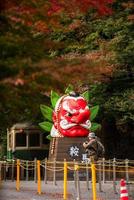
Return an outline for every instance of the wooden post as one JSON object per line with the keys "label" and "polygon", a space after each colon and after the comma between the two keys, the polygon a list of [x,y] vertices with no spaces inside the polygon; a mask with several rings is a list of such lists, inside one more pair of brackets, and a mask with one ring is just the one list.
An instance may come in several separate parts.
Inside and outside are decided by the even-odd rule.
{"label": "wooden post", "polygon": [[129,177],[128,168],[128,164],[129,162],[127,158],[125,161],[126,174],[126,181],[128,184],[129,181]]}
{"label": "wooden post", "polygon": [[29,174],[28,170],[29,166],[28,167],[29,164],[27,160],[26,162],[26,181],[30,180],[29,179]]}
{"label": "wooden post", "polygon": [[14,175],[15,163],[14,162],[16,161],[12,160],[12,164],[11,175],[12,183],[14,180]]}
{"label": "wooden post", "polygon": [[38,191],[39,196],[41,193],[41,180],[40,167],[40,160],[37,160],[37,177]]}
{"label": "wooden post", "polygon": [[96,200],[97,199],[96,188],[96,175],[95,164],[92,163],[91,165],[92,175],[92,188],[93,196],[93,200]]}
{"label": "wooden post", "polygon": [[111,161],[109,159],[109,182],[111,178]]}
{"label": "wooden post", "polygon": [[129,177],[128,166],[129,160],[127,159],[126,158],[125,162],[126,176],[126,180],[128,191],[128,193],[130,188],[129,187]]}
{"label": "wooden post", "polygon": [[56,161],[54,157],[53,166],[53,182],[55,186],[56,184]]}
{"label": "wooden post", "polygon": [[113,162],[113,183],[114,193],[117,194],[116,185],[116,159],[114,157]]}
{"label": "wooden post", "polygon": [[4,161],[3,164],[3,178],[5,182],[6,180],[6,161]]}
{"label": "wooden post", "polygon": [[26,179],[24,177],[24,167],[22,163],[20,170],[21,168],[21,180],[22,180]]}
{"label": "wooden post", "polygon": [[102,188],[101,185],[102,187],[101,180],[101,160],[99,163],[99,191],[102,192]]}
{"label": "wooden post", "polygon": [[34,180],[36,184],[37,182],[37,158],[35,158],[34,161]]}
{"label": "wooden post", "polygon": [[45,184],[47,184],[47,158],[45,158],[45,177],[44,175]]}
{"label": "wooden post", "polygon": [[103,163],[103,185],[105,182],[105,158],[102,159]]}
{"label": "wooden post", "polygon": [[67,200],[67,163],[65,159],[64,162],[64,192],[63,199],[66,200]]}
{"label": "wooden post", "polygon": [[89,167],[88,169],[89,165],[87,161],[86,163],[86,177],[87,189],[87,190],[91,189],[89,187]]}
{"label": "wooden post", "polygon": [[75,165],[76,175],[76,182],[77,188],[76,186],[77,194],[77,200],[80,200],[81,199],[80,192],[80,187],[79,174],[79,170],[78,172],[79,168],[78,164]]}
{"label": "wooden post", "polygon": [[6,179],[7,181],[7,177],[9,169],[9,164],[7,160],[6,162],[5,171]]}
{"label": "wooden post", "polygon": [[21,160],[17,159],[17,173],[16,184],[16,188],[18,192],[20,189],[20,161]]}
{"label": "wooden post", "polygon": [[75,158],[74,160],[74,180],[75,190],[77,188],[76,175],[75,164],[76,166]]}

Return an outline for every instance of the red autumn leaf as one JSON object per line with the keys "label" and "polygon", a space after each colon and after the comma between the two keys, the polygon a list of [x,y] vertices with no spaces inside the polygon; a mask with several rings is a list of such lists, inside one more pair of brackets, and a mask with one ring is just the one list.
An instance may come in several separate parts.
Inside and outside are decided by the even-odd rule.
{"label": "red autumn leaf", "polygon": [[[60,18],[62,13],[72,18],[74,18],[80,13],[85,13],[91,9],[95,9],[97,13],[101,15],[111,14],[112,10],[111,10],[110,6],[113,2],[113,0],[74,0],[70,1],[66,0],[45,0],[47,1],[41,0],[29,0],[31,1],[24,0],[20,1],[14,0],[6,0],[5,2],[0,4],[0,9],[4,12],[5,12],[9,19],[14,23],[19,23],[28,26],[32,26],[33,29],[39,31],[44,32],[48,32],[48,30],[52,27],[57,27],[58,24],[60,27],[59,18]],[[77,25],[78,24],[72,24],[73,27]],[[51,22],[55,21],[55,23],[50,24],[52,23]]]}

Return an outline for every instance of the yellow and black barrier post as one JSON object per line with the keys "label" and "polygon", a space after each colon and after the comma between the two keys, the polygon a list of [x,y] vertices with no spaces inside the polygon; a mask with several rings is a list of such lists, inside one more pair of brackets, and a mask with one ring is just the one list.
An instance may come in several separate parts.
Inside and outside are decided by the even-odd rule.
{"label": "yellow and black barrier post", "polygon": [[97,199],[96,188],[96,173],[95,164],[93,163],[91,164],[92,178],[92,188],[93,196],[93,200],[96,200]]}
{"label": "yellow and black barrier post", "polygon": [[37,191],[40,196],[41,193],[41,180],[40,167],[40,160],[37,160],[37,179],[38,191]]}
{"label": "yellow and black barrier post", "polygon": [[65,159],[64,162],[64,192],[63,199],[66,200],[67,200],[67,163]]}
{"label": "yellow and black barrier post", "polygon": [[19,191],[20,189],[20,161],[21,160],[17,159],[17,172],[16,185],[16,190]]}

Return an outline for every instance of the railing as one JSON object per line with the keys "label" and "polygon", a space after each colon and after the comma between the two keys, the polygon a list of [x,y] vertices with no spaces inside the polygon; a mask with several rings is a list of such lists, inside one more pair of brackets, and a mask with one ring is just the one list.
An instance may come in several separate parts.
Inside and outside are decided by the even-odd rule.
{"label": "railing", "polygon": [[89,181],[92,181],[92,190],[93,200],[97,200],[96,187],[96,177],[99,186],[99,190],[101,193],[103,184],[105,184],[109,181],[112,181],[113,185],[113,191],[115,194],[117,193],[116,182],[123,177],[126,181],[129,191],[129,183],[133,183],[134,179],[134,161],[126,159],[127,160],[123,160],[115,159],[107,160],[103,159],[94,164],[86,163],[79,163],[74,160],[73,162],[67,162],[65,159],[63,162],[54,160],[52,161],[46,159],[41,161],[35,159],[34,161],[20,160],[0,161],[0,180],[6,181],[8,179],[15,181],[16,179],[16,190],[19,191],[20,189],[20,184],[21,180],[34,180],[37,185],[37,191],[40,196],[41,192],[41,180],[43,180],[47,185],[47,181],[51,179],[55,185],[59,178],[63,180],[63,199],[66,200],[67,198],[67,183],[70,178],[74,180],[75,187],[77,194],[79,200],[81,195],[80,192],[80,180],[86,180],[86,186],[89,190]]}

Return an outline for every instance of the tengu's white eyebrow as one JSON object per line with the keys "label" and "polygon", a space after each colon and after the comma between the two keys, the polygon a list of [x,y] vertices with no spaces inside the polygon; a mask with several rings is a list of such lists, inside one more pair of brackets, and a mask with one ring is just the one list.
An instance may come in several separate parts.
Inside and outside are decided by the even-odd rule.
{"label": "tengu's white eyebrow", "polygon": [[63,103],[63,109],[72,114],[73,114],[78,111],[75,110],[77,109],[70,109],[67,103],[67,101],[66,101],[64,102]]}
{"label": "tengu's white eyebrow", "polygon": [[76,101],[76,100],[81,99],[86,100],[81,96],[76,97],[68,96],[63,99],[65,100],[72,99]]}
{"label": "tengu's white eyebrow", "polygon": [[77,111],[75,110],[71,110],[68,105],[66,100],[64,103],[63,101],[63,109],[70,113],[73,113]]}

